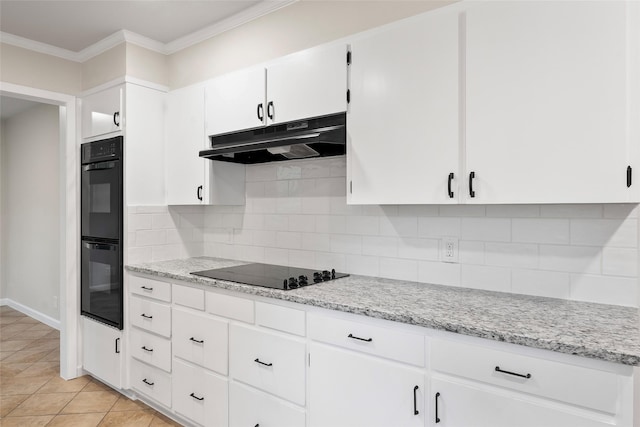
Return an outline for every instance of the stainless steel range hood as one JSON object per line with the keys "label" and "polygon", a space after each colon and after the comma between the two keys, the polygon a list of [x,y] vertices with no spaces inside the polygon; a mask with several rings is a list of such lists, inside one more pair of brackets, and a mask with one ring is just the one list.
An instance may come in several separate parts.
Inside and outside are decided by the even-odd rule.
{"label": "stainless steel range hood", "polygon": [[257,129],[221,135],[210,136],[211,148],[200,152],[198,156],[212,160],[250,164],[306,158],[334,156],[345,154],[346,128],[346,112],[338,114],[279,124]]}

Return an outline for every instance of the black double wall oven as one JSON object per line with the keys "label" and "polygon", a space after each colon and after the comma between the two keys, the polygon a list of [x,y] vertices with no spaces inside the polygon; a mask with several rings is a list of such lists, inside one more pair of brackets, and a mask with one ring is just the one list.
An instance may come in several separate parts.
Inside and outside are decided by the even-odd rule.
{"label": "black double wall oven", "polygon": [[123,327],[123,167],[122,157],[123,137],[116,137],[108,139],[81,144],[81,314],[119,329]]}

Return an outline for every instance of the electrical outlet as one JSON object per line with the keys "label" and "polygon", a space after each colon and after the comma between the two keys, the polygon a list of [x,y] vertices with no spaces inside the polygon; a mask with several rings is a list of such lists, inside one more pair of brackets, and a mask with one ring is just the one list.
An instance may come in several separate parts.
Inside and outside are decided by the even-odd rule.
{"label": "electrical outlet", "polygon": [[459,260],[459,242],[457,238],[453,237],[444,237],[441,242],[441,260],[444,262],[448,262],[457,263]]}

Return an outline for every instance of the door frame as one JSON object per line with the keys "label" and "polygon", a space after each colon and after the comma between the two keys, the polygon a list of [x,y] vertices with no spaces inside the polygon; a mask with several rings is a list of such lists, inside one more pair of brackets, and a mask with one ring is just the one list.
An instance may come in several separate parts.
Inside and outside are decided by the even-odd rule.
{"label": "door frame", "polygon": [[71,379],[83,374],[79,364],[79,273],[79,181],[79,151],[77,147],[77,138],[79,125],[77,100],[75,96],[0,81],[0,95],[13,97],[41,103],[59,106],[60,133],[59,140],[59,193],[60,201],[59,224],[60,241],[59,262],[60,369],[60,376],[65,379]]}

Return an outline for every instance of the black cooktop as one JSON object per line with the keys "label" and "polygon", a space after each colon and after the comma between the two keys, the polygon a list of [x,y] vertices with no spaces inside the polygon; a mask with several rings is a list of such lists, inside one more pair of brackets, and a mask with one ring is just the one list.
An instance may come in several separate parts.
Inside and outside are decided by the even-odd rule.
{"label": "black cooktop", "polygon": [[243,284],[286,290],[294,289],[340,278],[347,277],[349,274],[337,273],[334,269],[319,271],[294,267],[256,263],[236,266],[195,272],[190,274],[216,279],[230,281]]}

